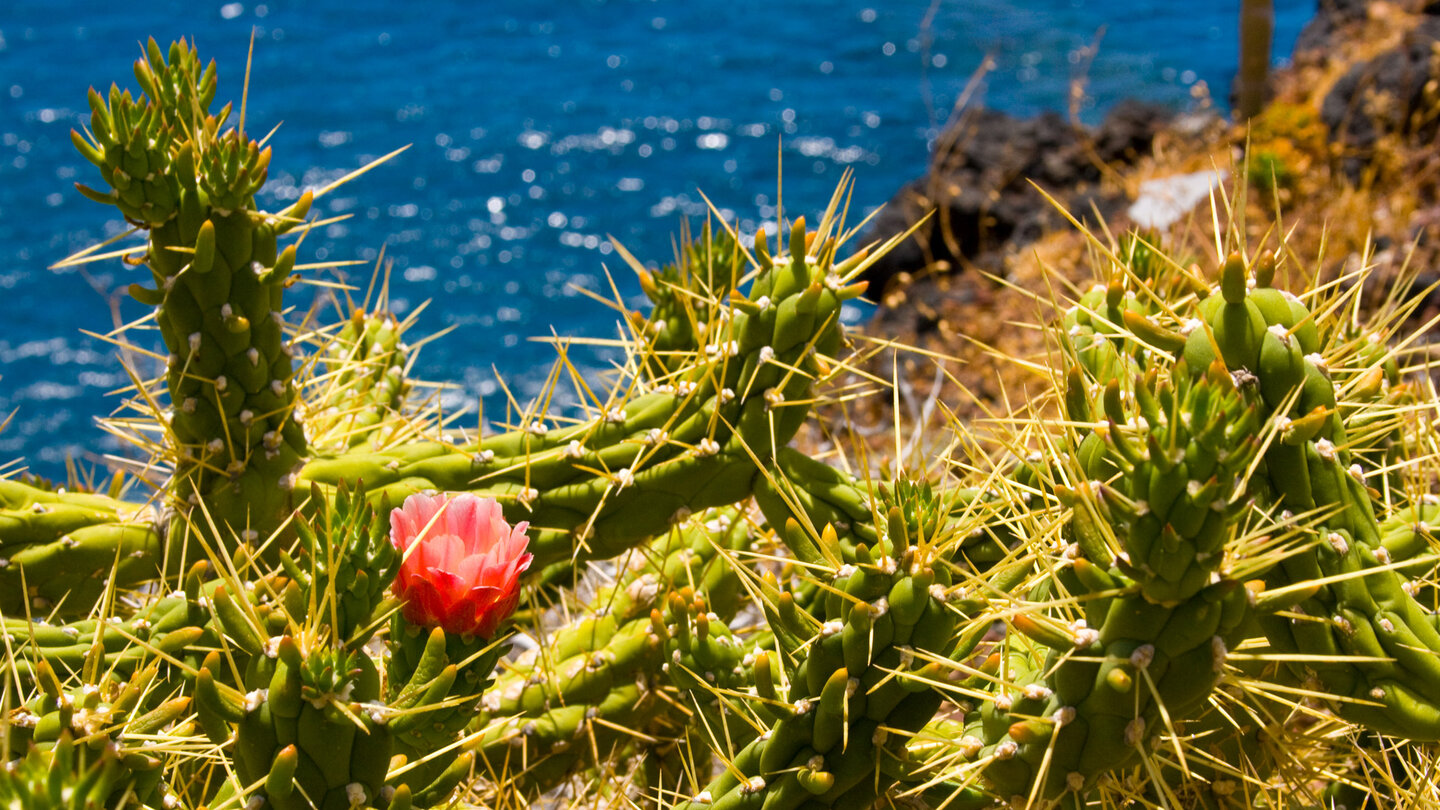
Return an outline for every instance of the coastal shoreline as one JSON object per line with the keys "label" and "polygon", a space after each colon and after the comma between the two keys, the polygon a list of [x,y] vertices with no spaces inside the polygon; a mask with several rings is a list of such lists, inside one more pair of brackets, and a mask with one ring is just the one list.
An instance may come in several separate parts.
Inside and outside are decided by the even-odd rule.
{"label": "coastal shoreline", "polygon": [[[1437,109],[1433,88],[1440,59],[1427,57],[1440,42],[1440,3],[1326,0],[1300,37],[1289,65],[1271,73],[1271,101],[1249,129],[1223,118],[1202,98],[1193,110],[1177,113],[1137,103],[1118,105],[1097,128],[1078,126],[1053,113],[1023,120],[982,108],[964,111],[940,139],[926,174],[899,190],[865,237],[880,241],[929,219],[868,278],[878,309],[863,332],[916,347],[920,352],[881,352],[868,371],[903,383],[915,402],[942,401],[966,417],[982,418],[1050,382],[1011,357],[1040,358],[1050,351],[1040,334],[1013,325],[1056,315],[1051,298],[1073,299],[1095,247],[1070,217],[1109,244],[1134,227],[1208,268],[1217,264],[1209,193],[1201,193],[1161,229],[1136,214],[1135,204],[1157,183],[1217,176],[1216,216],[1254,247],[1284,227],[1292,254],[1283,258],[1282,273],[1294,290],[1352,272],[1364,261],[1377,266],[1380,280],[1413,275],[1417,291],[1440,278],[1435,226],[1440,224],[1440,190],[1435,182]],[[1411,318],[1418,324],[1435,313],[1438,303],[1427,299]]]}

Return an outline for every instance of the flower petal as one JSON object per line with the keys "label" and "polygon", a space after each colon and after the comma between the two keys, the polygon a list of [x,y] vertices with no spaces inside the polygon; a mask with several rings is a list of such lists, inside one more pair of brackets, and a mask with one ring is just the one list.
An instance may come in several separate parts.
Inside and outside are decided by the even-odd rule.
{"label": "flower petal", "polygon": [[462,560],[458,568],[455,573],[464,581],[472,584],[478,582],[480,579],[481,572],[485,564],[485,558],[480,555],[470,555]]}
{"label": "flower petal", "polygon": [[463,539],[468,552],[477,528],[480,524],[477,518],[477,508],[482,501],[469,493],[455,496],[448,503],[441,520],[444,533],[454,535]]}
{"label": "flower petal", "polygon": [[447,602],[432,582],[420,578],[404,594],[406,601],[402,612],[405,618],[413,624],[424,626],[437,626],[442,622],[447,612]]}
{"label": "flower petal", "polygon": [[391,521],[391,543],[403,551],[419,538],[444,503],[444,496],[430,496],[418,493],[407,497],[400,509],[392,510],[390,517]]}
{"label": "flower petal", "polygon": [[489,633],[481,632],[486,619],[493,610],[495,601],[500,592],[496,589],[482,586],[471,588],[452,609],[450,618],[451,624],[445,629],[468,634],[488,637]]}
{"label": "flower petal", "polygon": [[421,572],[419,579],[426,582],[439,593],[447,605],[452,604],[461,599],[471,586],[455,574],[438,569],[430,568]]}
{"label": "flower petal", "polygon": [[529,526],[528,522],[522,521],[512,529],[505,543],[504,558],[517,558],[525,551],[528,546],[529,539],[526,533]]}
{"label": "flower petal", "polygon": [[509,523],[504,520],[502,511],[497,503],[491,513],[486,541],[484,547],[487,551],[505,543],[511,534],[512,528]]}
{"label": "flower petal", "polygon": [[488,498],[483,500],[477,514],[476,541],[471,547],[472,553],[485,553],[490,551],[507,536],[510,529],[509,525],[504,519],[502,507],[494,498]]}
{"label": "flower petal", "polygon": [[407,601],[403,616],[413,623],[489,638],[517,607],[520,591],[520,574],[529,568],[534,556],[528,552],[528,523],[507,524],[500,504],[493,498],[481,498],[469,493],[412,496],[400,508],[391,512],[391,541],[406,553],[391,589]]}

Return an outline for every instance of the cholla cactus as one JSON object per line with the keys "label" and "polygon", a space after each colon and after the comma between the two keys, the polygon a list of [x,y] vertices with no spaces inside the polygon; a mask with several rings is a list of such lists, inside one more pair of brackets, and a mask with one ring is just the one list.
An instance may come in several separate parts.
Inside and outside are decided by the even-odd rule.
{"label": "cholla cactus", "polygon": [[[142,93],[91,94],[91,131],[74,139],[110,190],[81,189],[144,231],[152,284],[131,291],[155,310],[171,361],[158,380],[137,382],[130,418],[107,424],[153,452],[150,502],[120,479],[103,494],[0,480],[0,611],[4,612],[6,765],[0,795],[33,807],[435,807],[455,798],[504,806],[537,800],[772,810],[890,805],[914,799],[936,806],[1334,806],[1366,791],[1381,799],[1438,792],[1416,740],[1440,740],[1440,692],[1433,387],[1393,344],[1407,306],[1396,296],[1365,322],[1349,290],[1315,284],[1299,298],[1275,286],[1276,254],[1220,259],[1214,278],[1201,278],[1147,236],[1095,244],[1098,282],[1053,324],[1056,419],[1000,419],[995,454],[964,424],[923,476],[871,465],[867,448],[810,416],[841,379],[835,410],[878,389],[848,353],[839,308],[864,290],[852,280],[889,245],[848,253],[847,180],[811,229],[801,218],[749,243],[711,222],[667,269],[649,270],[621,247],[654,308],[627,316],[626,358],[609,389],[577,379],[584,413],[563,419],[536,405],[504,432],[455,439],[413,394],[411,349],[383,294],[302,333],[280,318],[299,252],[278,239],[306,231],[314,192],[275,215],[254,209],[270,157],[215,100],[216,76],[183,41],[164,53],[153,41],[135,68]],[[317,360],[296,368],[297,341]]]}
{"label": "cholla cactus", "polygon": [[312,202],[309,194],[283,213],[269,214],[256,210],[253,198],[265,181],[271,153],[243,131],[244,120],[227,130],[231,107],[210,113],[217,86],[214,63],[203,68],[194,49],[181,40],[166,55],[152,39],[134,72],[144,92],[137,99],[113,86],[107,100],[92,90],[89,138],[72,132],[76,147],[97,167],[110,190],[106,193],[79,186],[90,199],[117,206],[128,221],[149,234],[145,258],[155,287],[133,284],[130,292],[143,303],[157,305],[156,318],[169,353],[166,381],[171,407],[167,436],[174,471],[173,496],[182,511],[203,505],[225,541],[256,540],[272,533],[290,510],[290,478],[307,448],[296,414],[291,353],[283,334],[280,299],[295,264],[296,249],[279,250],[276,238],[300,224]]}

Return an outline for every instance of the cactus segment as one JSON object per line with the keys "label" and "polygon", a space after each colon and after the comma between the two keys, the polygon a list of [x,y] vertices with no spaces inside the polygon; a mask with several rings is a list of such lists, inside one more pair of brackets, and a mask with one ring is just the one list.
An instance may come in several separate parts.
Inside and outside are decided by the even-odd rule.
{"label": "cactus segment", "polygon": [[162,781],[166,754],[149,750],[147,740],[174,728],[190,711],[190,697],[161,700],[152,692],[160,667],[153,663],[122,681],[94,670],[68,690],[43,658],[36,667],[41,691],[7,717],[8,760],[21,756],[17,763],[0,770],[0,798],[16,807],[100,808],[128,801],[155,808],[171,795]]}
{"label": "cactus segment", "polygon": [[230,107],[210,113],[216,86],[214,64],[202,69],[194,48],[181,41],[166,54],[151,46],[134,67],[143,92],[137,98],[113,86],[108,99],[91,92],[91,141],[72,132],[77,149],[98,168],[111,192],[83,189],[89,198],[118,207],[127,220],[149,233],[145,257],[155,288],[140,298],[158,302],[156,320],[169,355],[166,384],[172,414],[166,439],[175,471],[174,502],[183,515],[197,507],[191,526],[215,526],[226,546],[270,537],[291,510],[290,477],[307,451],[306,441],[297,421],[290,352],[284,335],[280,298],[295,251],[278,252],[276,237],[291,226],[290,218],[256,211],[253,197],[266,180],[270,151],[234,127],[225,130]]}
{"label": "cactus segment", "polygon": [[[682,807],[695,810],[711,803],[797,806],[809,800],[825,807],[855,800],[859,806],[874,800],[891,780],[875,768],[879,760],[902,753],[907,735],[918,730],[935,712],[941,696],[908,676],[922,665],[921,655],[944,657],[955,652],[955,615],[944,603],[950,573],[943,563],[909,547],[898,558],[889,556],[895,548],[883,541],[873,554],[863,545],[856,548],[857,563],[829,568],[831,597],[819,599],[813,613],[795,608],[794,594],[767,582],[761,590],[773,627],[786,627],[774,637],[790,685],[786,696],[766,712],[776,718],[767,732],[734,754],[728,769]],[[920,611],[892,611],[887,596],[902,592],[915,577],[927,582]],[[918,614],[919,618],[906,625],[900,622]]]}
{"label": "cactus segment", "polygon": [[294,526],[304,553],[300,561],[281,550],[281,565],[297,586],[294,594],[286,596],[301,603],[289,612],[302,615],[319,614],[334,631],[336,638],[352,649],[362,646],[378,628],[387,599],[387,593],[400,565],[400,556],[388,535],[387,521],[378,520],[376,510],[368,501],[361,481],[352,495],[343,483],[330,498],[325,498],[316,488],[312,493],[312,503],[317,504],[313,518],[296,520]]}
{"label": "cactus segment", "polygon": [[[597,766],[590,740],[604,753],[646,744],[652,751],[674,743],[663,741],[688,725],[686,693],[708,698],[701,681],[712,686],[735,681],[737,667],[743,671],[744,646],[725,625],[742,605],[740,579],[728,554],[751,546],[750,527],[736,510],[720,510],[696,515],[630,555],[613,585],[598,589],[572,622],[549,632],[545,647],[530,651],[504,667],[469,728],[481,735],[474,748],[483,771],[510,774],[511,785],[526,795],[540,795],[574,773]],[[641,729],[656,742],[642,743],[623,729]]]}
{"label": "cactus segment", "polygon": [[12,616],[23,615],[27,608],[43,614],[56,610],[66,614],[87,612],[104,592],[107,579],[114,577],[122,584],[152,579],[163,573],[167,542],[156,528],[156,510],[131,504],[99,494],[46,489],[7,478],[0,481],[0,613]]}
{"label": "cactus segment", "polygon": [[391,445],[400,433],[411,385],[405,374],[413,357],[402,337],[405,326],[385,310],[369,312],[357,308],[323,349],[327,368],[320,400],[314,407],[310,425],[316,445],[342,451],[364,445],[377,449]]}
{"label": "cactus segment", "polygon": [[41,664],[62,677],[78,677],[96,654],[103,670],[117,675],[129,675],[155,655],[174,657],[182,661],[199,662],[192,650],[211,648],[219,642],[219,633],[203,603],[220,583],[201,583],[207,564],[199,563],[187,575],[184,589],[148,602],[127,616],[82,619],[53,623],[43,618],[4,618],[2,627],[14,650],[13,670],[23,678],[33,681]]}
{"label": "cactus segment", "polygon": [[[257,661],[243,686],[233,687],[218,683],[208,663],[199,670],[196,692],[198,719],[216,743],[232,745],[236,775],[242,786],[256,785],[260,795],[276,808],[307,808],[313,806],[363,806],[385,809],[391,792],[384,789],[391,756],[391,732],[385,724],[387,715],[378,702],[380,681],[372,660],[365,651],[349,653],[321,648],[303,651],[292,636],[283,636]],[[274,672],[269,679],[263,677],[267,669]]]}
{"label": "cactus segment", "polygon": [[391,657],[387,663],[387,697],[390,707],[401,714],[388,721],[399,752],[410,754],[429,752],[451,744],[474,716],[483,693],[491,683],[496,663],[509,647],[504,640],[473,639],[436,628],[428,632],[411,626],[398,616],[391,622]]}

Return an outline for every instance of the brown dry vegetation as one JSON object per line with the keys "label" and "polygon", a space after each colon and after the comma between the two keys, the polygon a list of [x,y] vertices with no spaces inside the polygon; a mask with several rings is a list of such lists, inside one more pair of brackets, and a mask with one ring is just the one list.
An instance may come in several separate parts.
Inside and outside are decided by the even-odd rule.
{"label": "brown dry vegetation", "polygon": [[[1440,278],[1440,152],[1433,132],[1440,105],[1434,77],[1425,84],[1422,102],[1399,131],[1384,131],[1362,151],[1340,138],[1322,122],[1322,105],[1343,77],[1358,66],[1403,45],[1427,18],[1414,3],[1373,2],[1365,20],[1340,22],[1320,49],[1296,53],[1293,66],[1273,76],[1274,100],[1249,126],[1213,119],[1199,126],[1192,115],[1156,136],[1152,151],[1128,167],[1106,167],[1100,191],[1135,198],[1144,180],[1218,168],[1230,174],[1225,186],[1163,234],[1150,235],[1174,258],[1208,278],[1222,255],[1237,249],[1251,256],[1268,247],[1281,255],[1280,278],[1298,293],[1306,286],[1353,274],[1364,262],[1377,268],[1366,298],[1382,300],[1395,285],[1412,283],[1417,294]],[[1048,323],[1112,265],[1106,251],[1115,251],[1130,223],[1123,213],[1086,232],[1072,225],[1053,229],[1033,243],[1003,256],[999,273],[972,267],[950,273],[948,265],[915,267],[883,293],[880,312],[862,337],[875,345],[864,372],[897,384],[898,391],[889,405],[869,399],[860,413],[849,413],[860,431],[874,425],[870,445],[883,466],[898,453],[910,467],[936,457],[934,448],[906,447],[922,425],[935,429],[948,411],[982,434],[986,422],[1019,411],[1053,413],[1050,346],[1036,323]],[[1392,118],[1396,100],[1362,82],[1357,102],[1344,111],[1348,120]],[[1415,313],[1410,328],[1422,326],[1440,310],[1440,299],[1429,299]],[[883,428],[893,411],[905,426],[898,434]],[[1440,76],[1440,51],[1432,55],[1429,76]],[[890,341],[913,348],[890,350]]]}

